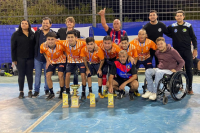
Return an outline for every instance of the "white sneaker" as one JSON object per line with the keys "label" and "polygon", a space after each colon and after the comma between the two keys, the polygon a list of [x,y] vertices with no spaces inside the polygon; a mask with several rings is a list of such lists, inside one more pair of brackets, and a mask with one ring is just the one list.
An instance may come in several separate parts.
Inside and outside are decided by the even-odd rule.
{"label": "white sneaker", "polygon": [[149,97],[150,100],[156,100],[157,96],[157,94],[155,93],[151,93],[151,95]]}
{"label": "white sneaker", "polygon": [[151,92],[147,91],[146,90],[145,94],[142,95],[143,98],[149,98],[149,97],[151,94]]}

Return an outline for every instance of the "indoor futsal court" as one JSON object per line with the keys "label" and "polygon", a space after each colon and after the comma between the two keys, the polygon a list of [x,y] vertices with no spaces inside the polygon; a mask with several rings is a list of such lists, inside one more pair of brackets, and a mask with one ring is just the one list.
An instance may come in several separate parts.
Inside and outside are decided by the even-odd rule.
{"label": "indoor futsal court", "polygon": [[[180,101],[174,101],[168,93],[168,103],[164,106],[161,100],[153,101],[145,100],[140,97],[136,97],[134,101],[130,101],[128,95],[122,99],[114,99],[114,108],[107,108],[108,104],[108,98],[99,99],[97,95],[97,83],[93,83],[92,86],[94,87],[93,92],[96,96],[96,107],[90,107],[90,102],[87,98],[85,101],[80,101],[80,108],[62,108],[62,100],[58,99],[58,93],[52,101],[46,101],[44,92],[43,90],[38,98],[30,98],[26,97],[22,100],[17,98],[18,93],[16,78],[12,77],[7,77],[3,79],[1,77],[0,110],[1,117],[0,122],[1,132],[51,132],[82,133],[118,133],[145,132],[162,133],[166,132],[173,133],[199,133],[200,105],[199,76],[194,76],[194,87],[195,95],[190,96],[188,95]],[[142,88],[144,75],[139,75],[140,82],[139,87],[139,92],[142,93]],[[55,91],[59,90],[59,84],[55,75],[54,80],[56,81],[54,85]],[[25,95],[27,95],[28,91],[25,91]],[[27,88],[27,84],[25,84],[25,88]],[[41,86],[45,85],[43,82]],[[71,104],[69,100],[69,105]]]}
{"label": "indoor futsal court", "polygon": [[0,0],[0,133],[200,133],[200,0]]}

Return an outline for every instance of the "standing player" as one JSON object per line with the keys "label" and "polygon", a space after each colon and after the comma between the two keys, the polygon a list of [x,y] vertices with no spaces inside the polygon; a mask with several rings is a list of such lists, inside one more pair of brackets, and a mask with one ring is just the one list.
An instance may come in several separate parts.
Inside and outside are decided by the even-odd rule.
{"label": "standing player", "polygon": [[[104,96],[102,94],[102,67],[104,63],[104,53],[102,49],[100,47],[96,48],[95,47],[95,41],[93,37],[90,37],[86,38],[86,46],[82,48],[80,56],[83,57],[85,66],[86,66],[86,73],[88,81],[89,92],[92,93],[92,80],[91,76],[94,69],[97,73],[98,79],[98,85],[99,87],[98,94],[100,98],[104,98]],[[90,96],[89,93],[87,97],[89,100]]]}
{"label": "standing player", "polygon": [[121,50],[119,46],[112,42],[112,38],[108,35],[104,37],[103,40],[97,41],[94,42],[104,51],[104,55],[105,59],[104,64],[102,69],[103,77],[103,82],[102,80],[103,85],[103,89],[104,89],[103,93],[104,97],[107,97],[107,91],[106,87],[107,77],[106,77],[108,72],[108,68],[110,71],[111,67],[118,56],[118,54]]}
{"label": "standing player", "polygon": [[[156,43],[156,39],[159,37],[163,37],[163,33],[167,35],[169,35],[167,29],[166,25],[163,23],[157,20],[158,17],[157,12],[156,10],[152,10],[151,12],[150,10],[149,17],[150,22],[148,23],[143,27],[146,31],[148,38],[148,39],[152,40],[155,44]],[[155,66],[156,68],[158,64],[158,60],[156,56],[155,55],[155,50],[151,49],[150,48],[150,53],[152,60],[154,56],[155,58]]]}
{"label": "standing player", "polygon": [[130,42],[132,44],[134,44],[135,48],[136,46],[138,56],[138,60],[136,65],[137,69],[139,68],[141,64],[143,64],[145,68],[145,69],[152,68],[153,68],[152,63],[152,61],[150,55],[150,48],[153,48],[151,49],[156,50],[157,48],[156,44],[152,41],[151,40],[146,38],[147,36],[146,31],[145,29],[141,29],[140,31],[139,29],[138,36],[138,40],[135,40],[135,39]]}
{"label": "standing player", "polygon": [[47,82],[50,92],[49,97],[48,95],[47,100],[50,100],[54,98],[55,96],[54,92],[53,91],[53,83],[51,78],[54,71],[55,71],[56,67],[58,67],[58,74],[60,86],[61,91],[60,92],[59,98],[62,98],[62,93],[64,89],[64,79],[63,75],[65,70],[66,62],[66,57],[63,52],[65,51],[65,48],[62,46],[61,46],[59,42],[56,42],[56,33],[52,32],[48,32],[46,36],[47,37],[46,42],[48,46],[49,47],[45,47],[44,44],[44,42],[40,47],[40,53],[44,54],[44,55],[46,59],[46,70],[47,68],[46,74]]}
{"label": "standing player", "polygon": [[107,35],[108,35],[112,38],[112,42],[116,43],[118,46],[121,41],[121,36],[127,36],[127,35],[126,31],[120,29],[121,27],[121,23],[119,19],[115,19],[113,22],[113,29],[111,28],[106,24],[105,13],[106,8],[103,9],[105,10],[100,10],[100,12],[98,13],[101,17],[101,23],[107,33]]}
{"label": "standing player", "polygon": [[[57,38],[60,38],[60,40],[66,40],[68,30],[69,31],[75,30],[74,31],[76,32],[77,36],[77,38],[80,38],[80,31],[79,31],[75,29],[74,30],[75,23],[75,19],[72,17],[67,17],[65,21],[65,23],[67,27],[65,28],[60,28],[57,33]],[[74,84],[78,84],[78,74],[76,73],[77,69],[76,67],[74,70],[74,78],[73,82]]]}
{"label": "standing player", "polygon": [[133,93],[134,95],[134,91],[137,91],[138,93],[138,88],[139,84],[137,80],[137,70],[135,64],[132,63],[128,61],[128,55],[126,51],[124,50],[123,50],[119,52],[119,60],[114,61],[113,65],[110,71],[109,81],[107,83],[107,87],[109,88],[109,92],[112,93],[113,93],[113,90],[118,90],[119,92],[118,96],[116,97],[120,99],[123,98],[124,90],[125,86],[129,86],[130,88],[129,92],[130,100],[133,100],[134,98]]}
{"label": "standing player", "polygon": [[[185,15],[184,11],[180,10],[179,9],[176,13],[176,14],[175,18],[177,22],[167,27],[170,34],[171,34],[173,46],[175,50],[176,49],[184,60],[185,62],[185,67],[187,75],[189,79],[189,83],[188,94],[193,94],[192,86],[193,74],[192,70],[193,62],[193,57],[196,57],[197,55],[197,40],[195,35],[191,24],[187,22],[184,22]],[[193,53],[192,55],[191,48],[191,40],[194,47]]]}
{"label": "standing player", "polygon": [[66,73],[65,86],[66,84],[66,93],[69,94],[70,94],[70,88],[69,86],[70,82],[70,78],[71,72],[75,71],[73,69],[77,67],[80,69],[81,76],[82,82],[82,94],[81,99],[86,99],[85,92],[86,84],[86,80],[85,71],[86,71],[84,63],[82,57],[80,57],[80,53],[82,48],[87,45],[84,42],[77,40],[77,36],[75,31],[72,30],[72,31],[67,32],[67,40],[63,41],[61,41],[65,49],[65,53],[67,54],[67,58]]}

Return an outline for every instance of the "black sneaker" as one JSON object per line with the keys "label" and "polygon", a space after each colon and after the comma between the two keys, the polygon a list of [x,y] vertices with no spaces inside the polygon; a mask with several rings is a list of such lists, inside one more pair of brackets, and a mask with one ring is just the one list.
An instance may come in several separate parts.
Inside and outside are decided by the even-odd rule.
{"label": "black sneaker", "polygon": [[39,92],[34,92],[34,95],[33,93],[32,98],[37,98],[39,96]]}
{"label": "black sneaker", "polygon": [[32,98],[32,91],[29,91],[28,93],[28,97],[31,98]]}
{"label": "black sneaker", "polygon": [[48,96],[49,96],[49,90],[45,90],[45,95]]}
{"label": "black sneaker", "polygon": [[19,99],[23,99],[24,97],[24,92],[20,92],[18,99],[19,97]]}
{"label": "black sneaker", "polygon": [[64,93],[60,91],[59,96],[59,97],[57,98],[62,99],[62,93]]}
{"label": "black sneaker", "polygon": [[118,99],[122,99],[123,97],[123,93],[119,92],[116,98]]}
{"label": "black sneaker", "polygon": [[85,92],[83,92],[82,91],[81,100],[85,100],[86,98]]}
{"label": "black sneaker", "polygon": [[134,93],[129,93],[130,100],[134,100]]}
{"label": "black sneaker", "polygon": [[55,94],[54,93],[50,93],[46,99],[47,100],[52,100],[55,96]]}

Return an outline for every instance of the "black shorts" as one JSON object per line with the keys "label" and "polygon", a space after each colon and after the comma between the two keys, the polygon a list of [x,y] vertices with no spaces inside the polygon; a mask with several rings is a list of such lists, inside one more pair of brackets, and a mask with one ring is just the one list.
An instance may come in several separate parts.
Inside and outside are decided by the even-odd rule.
{"label": "black shorts", "polygon": [[[122,84],[129,79],[124,79],[115,77],[113,80],[115,80],[118,84],[120,87],[121,85]],[[126,86],[130,87],[130,83],[126,85]]]}
{"label": "black shorts", "polygon": [[74,72],[74,70],[77,66],[79,68],[80,72],[81,73],[85,73],[86,71],[86,69],[84,63],[67,63],[66,68],[66,74],[68,72],[72,72],[70,73]]}
{"label": "black shorts", "polygon": [[63,72],[64,74],[65,71],[66,63],[58,63],[60,64],[55,64],[49,65],[46,71],[47,72],[54,72],[57,67],[58,67],[58,72]]}
{"label": "black shorts", "polygon": [[193,58],[193,62],[194,68],[197,68],[197,65],[200,60],[199,60],[196,56],[194,60]]}
{"label": "black shorts", "polygon": [[139,68],[141,64],[143,64],[145,68],[145,69],[152,68],[153,68],[152,64],[152,60],[151,57],[143,61],[139,61],[138,59],[136,66],[137,70]]}
{"label": "black shorts", "polygon": [[107,74],[108,72],[108,67],[110,72],[112,66],[113,65],[115,60],[117,59],[115,58],[111,59],[107,59],[105,58],[104,64],[102,68],[102,72],[103,74]]}

